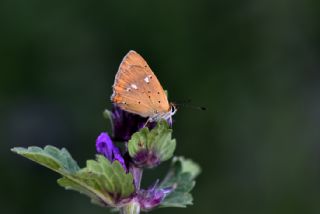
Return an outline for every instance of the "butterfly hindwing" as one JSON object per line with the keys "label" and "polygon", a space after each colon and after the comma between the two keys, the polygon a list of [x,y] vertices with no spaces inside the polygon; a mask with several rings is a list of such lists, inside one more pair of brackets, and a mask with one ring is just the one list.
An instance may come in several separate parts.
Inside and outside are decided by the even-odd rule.
{"label": "butterfly hindwing", "polygon": [[149,117],[161,113],[165,113],[170,111],[170,105],[168,101],[167,97],[160,83],[146,62],[139,54],[134,51],[130,51],[124,58],[120,65],[119,69],[117,73],[113,87],[113,94],[111,99],[115,103],[121,108],[126,111],[133,113],[138,114],[144,117]]}

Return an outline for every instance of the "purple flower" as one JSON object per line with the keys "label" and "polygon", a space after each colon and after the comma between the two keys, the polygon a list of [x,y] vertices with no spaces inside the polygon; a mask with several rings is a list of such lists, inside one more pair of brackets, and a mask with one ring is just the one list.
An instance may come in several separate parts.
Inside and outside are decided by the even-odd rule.
{"label": "purple flower", "polygon": [[165,197],[173,191],[173,188],[169,187],[170,188],[158,188],[158,180],[154,185],[146,190],[141,189],[137,194],[137,198],[139,202],[142,209],[146,211],[147,211],[157,206],[162,202]]}
{"label": "purple flower", "polygon": [[140,150],[142,151],[138,151],[138,152],[135,156],[133,160],[135,164],[139,167],[144,167],[151,168],[155,167],[159,165],[161,161],[159,157],[158,157],[156,152],[147,150]]}
{"label": "purple flower", "polygon": [[[112,109],[111,118],[112,116],[113,132],[113,137],[112,137],[114,141],[127,141],[131,139],[132,134],[138,131],[145,126],[149,128],[150,129],[154,128],[156,126],[156,122],[149,122],[147,123],[148,118],[145,118],[140,116],[136,114],[133,114],[123,110],[116,105],[114,104]],[[172,118],[168,118],[168,122],[172,127]]]}
{"label": "purple flower", "polygon": [[126,171],[127,171],[127,167],[126,167],[124,159],[121,154],[119,148],[116,147],[113,143],[111,139],[107,133],[103,132],[102,132],[98,137],[96,141],[96,149],[98,153],[102,154],[111,162],[115,161],[116,160],[121,164]]}
{"label": "purple flower", "polygon": [[[131,137],[132,134],[136,132],[140,129],[143,128],[146,123],[148,118],[144,118],[138,115],[134,114],[124,111],[117,106],[118,105],[113,105],[112,111],[113,131],[113,140],[118,141],[128,141]],[[156,125],[154,124],[148,124],[147,123],[148,127],[152,128]]]}

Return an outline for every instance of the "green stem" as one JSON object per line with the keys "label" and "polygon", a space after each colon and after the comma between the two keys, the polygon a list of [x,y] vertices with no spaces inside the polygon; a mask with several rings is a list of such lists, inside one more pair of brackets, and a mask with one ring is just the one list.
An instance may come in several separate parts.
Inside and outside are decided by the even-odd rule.
{"label": "green stem", "polygon": [[135,166],[132,164],[129,168],[129,169],[132,174],[134,178],[134,184],[137,192],[137,190],[140,190],[140,185],[143,172],[143,169],[141,168],[139,168]]}
{"label": "green stem", "polygon": [[125,207],[120,208],[120,214],[139,214],[140,212],[140,204],[136,201],[134,200],[132,201],[124,206]]}

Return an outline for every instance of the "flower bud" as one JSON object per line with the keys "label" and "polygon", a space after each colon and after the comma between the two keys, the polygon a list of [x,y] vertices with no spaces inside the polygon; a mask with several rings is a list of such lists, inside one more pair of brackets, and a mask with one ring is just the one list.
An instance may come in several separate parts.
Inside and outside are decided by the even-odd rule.
{"label": "flower bud", "polygon": [[[112,128],[113,136],[112,134],[112,139],[115,141],[128,141],[134,133],[138,131],[142,128],[145,127],[149,127],[147,128],[152,129],[156,126],[156,122],[152,122],[148,121],[148,118],[145,118],[138,115],[123,110],[116,105],[114,104],[112,108],[112,111],[106,110],[104,112],[104,116],[109,119],[111,120]],[[172,124],[172,118],[168,118],[169,119],[167,121],[171,128]]]}
{"label": "flower bud", "polygon": [[121,154],[119,148],[116,147],[113,143],[111,139],[107,133],[103,132],[98,137],[96,141],[96,148],[97,152],[103,155],[111,162],[112,162],[116,160],[121,164],[126,171],[127,171],[127,167],[126,167],[124,159]]}
{"label": "flower bud", "polygon": [[137,194],[137,198],[140,204],[141,209],[145,211],[151,210],[152,209],[159,205],[168,194],[172,192],[173,189],[171,188],[158,188],[158,182],[157,180],[156,184],[146,190],[140,190]]}
{"label": "flower bud", "polygon": [[172,157],[175,149],[176,144],[175,139],[171,138],[172,131],[169,127],[168,123],[164,119],[157,124],[155,128],[150,131],[148,128],[144,128],[132,135],[132,137],[128,143],[128,151],[130,156],[135,164],[139,167],[152,168],[158,165],[163,161],[165,161]]}

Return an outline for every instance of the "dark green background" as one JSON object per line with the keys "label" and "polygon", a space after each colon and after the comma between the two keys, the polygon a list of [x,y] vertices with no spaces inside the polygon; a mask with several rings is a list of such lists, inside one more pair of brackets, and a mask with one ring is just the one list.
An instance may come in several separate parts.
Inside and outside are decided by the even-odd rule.
{"label": "dark green background", "polygon": [[[67,147],[82,167],[86,159],[94,157],[96,136],[108,127],[101,115],[103,110],[111,106],[109,99],[115,73],[122,58],[130,49],[138,51],[148,62],[165,88],[169,90],[171,100],[178,101],[189,99],[196,105],[204,105],[209,109],[204,112],[182,107],[175,116],[174,133],[178,143],[176,154],[190,157],[201,164],[203,171],[194,190],[194,205],[184,209],[169,208],[157,210],[152,213],[283,214],[320,213],[320,101],[319,97],[320,89],[320,23],[320,1],[260,0],[215,0],[211,1],[199,0],[138,0],[134,1],[112,0],[86,1],[44,0],[1,0],[0,5],[0,132],[1,136],[0,163],[0,214],[54,214],[61,213],[96,214],[109,213],[104,209],[92,205],[86,197],[59,187],[55,182],[58,175],[10,152],[10,147],[51,144],[60,147]],[[155,170],[146,172],[145,186],[149,184],[165,170],[166,165],[159,168],[159,174]]]}

